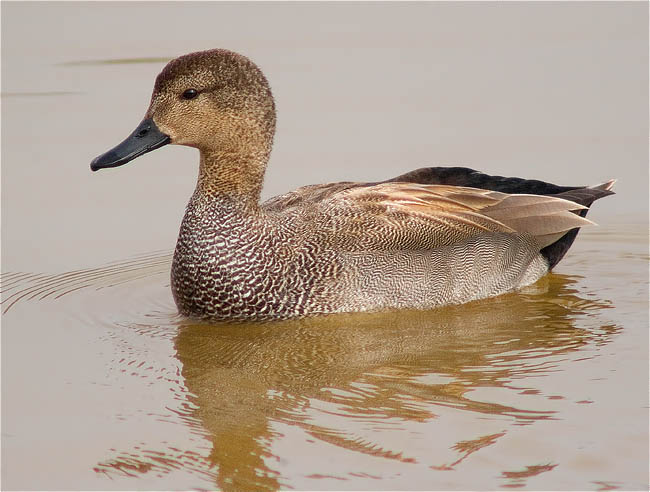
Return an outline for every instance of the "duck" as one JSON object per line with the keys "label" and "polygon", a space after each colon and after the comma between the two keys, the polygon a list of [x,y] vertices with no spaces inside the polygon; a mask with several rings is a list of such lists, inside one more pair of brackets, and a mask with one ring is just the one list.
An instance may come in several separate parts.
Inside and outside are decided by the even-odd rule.
{"label": "duck", "polygon": [[595,200],[612,194],[613,180],[594,186],[561,186],[538,180],[490,175],[465,167],[425,167],[379,182],[339,182],[305,186],[263,202],[259,201],[276,127],[276,107],[269,83],[259,67],[243,55],[222,48],[186,54],[170,61],[155,79],[151,100],[143,120],[124,141],[91,161],[92,171],[120,166],[144,154],[169,144],[198,148],[200,156],[197,183],[182,220],[171,268],[171,290],[181,316],[218,321],[268,321],[349,312],[365,312],[406,309],[427,310],[450,304],[459,304],[519,290],[542,278],[563,258],[582,226],[594,224],[584,217]]}

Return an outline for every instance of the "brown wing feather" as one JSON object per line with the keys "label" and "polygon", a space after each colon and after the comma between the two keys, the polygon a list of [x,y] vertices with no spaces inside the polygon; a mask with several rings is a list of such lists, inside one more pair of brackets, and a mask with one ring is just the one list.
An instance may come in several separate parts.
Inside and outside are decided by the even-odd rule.
{"label": "brown wing feather", "polygon": [[355,240],[366,247],[370,244],[382,245],[391,234],[401,237],[405,248],[423,248],[444,245],[485,233],[522,233],[535,237],[540,249],[554,242],[569,230],[594,223],[572,212],[586,209],[582,205],[560,198],[541,195],[511,194],[475,188],[449,185],[428,185],[400,182],[369,183],[340,182],[303,187],[265,202],[262,207],[268,212],[285,213],[303,210],[336,218],[336,230],[346,240]]}
{"label": "brown wing feather", "polygon": [[263,210],[270,212],[286,212],[291,209],[321,202],[340,192],[352,187],[363,186],[368,186],[368,183],[342,182],[336,182],[332,183],[328,183],[304,186],[282,195],[271,198],[264,202],[261,206]]}
{"label": "brown wing feather", "polygon": [[[489,232],[523,233],[535,237],[541,249],[556,240],[571,229],[594,223],[572,212],[584,209],[584,206],[560,198],[536,195],[515,195],[473,188],[443,185],[421,185],[409,183],[385,183],[377,185],[349,188],[330,197],[330,200],[340,201],[352,210],[370,203],[381,207],[381,212],[375,211],[386,218],[392,218],[397,214],[424,225],[430,223],[430,234],[449,235],[458,240]],[[427,234],[426,227],[421,234]]]}

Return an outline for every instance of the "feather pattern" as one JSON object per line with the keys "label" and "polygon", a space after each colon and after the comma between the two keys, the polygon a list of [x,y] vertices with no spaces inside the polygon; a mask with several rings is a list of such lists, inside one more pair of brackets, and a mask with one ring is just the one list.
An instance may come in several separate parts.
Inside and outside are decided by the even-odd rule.
{"label": "feather pattern", "polygon": [[[301,188],[283,197],[278,197],[268,204],[269,209],[279,212],[297,205],[316,204],[326,209],[354,215],[356,210],[367,212],[372,210],[372,218],[381,218],[387,223],[393,222],[397,228],[402,227],[403,220],[424,224],[422,243],[430,244],[431,234],[452,234],[455,240],[461,240],[488,232],[502,232],[527,234],[536,238],[541,248],[549,245],[571,229],[594,223],[573,212],[588,209],[585,206],[559,197],[527,194],[511,194],[467,187],[443,185],[425,185],[397,182],[384,183],[363,185],[348,183],[337,183]],[[438,228],[447,228],[446,232],[439,232]],[[399,216],[402,221],[395,221]]]}
{"label": "feather pattern", "polygon": [[[265,171],[272,148],[276,122],[275,103],[266,77],[251,60],[230,51],[220,49],[188,54],[171,61],[157,77],[145,119],[125,141],[92,161],[91,170],[119,166],[168,142],[198,148],[200,159],[197,186],[184,215],[172,264],[171,287],[178,308],[183,315],[220,320],[270,320],[330,313],[405,308],[426,309],[446,304],[460,303],[513,291],[537,281],[565,255],[580,227],[592,223],[583,218],[594,201],[611,194],[612,181],[592,187],[561,186],[537,180],[489,175],[464,167],[432,167],[418,169],[383,182],[367,183],[342,182],[307,186],[260,204],[259,200]],[[192,86],[200,97],[185,100],[187,88]]]}

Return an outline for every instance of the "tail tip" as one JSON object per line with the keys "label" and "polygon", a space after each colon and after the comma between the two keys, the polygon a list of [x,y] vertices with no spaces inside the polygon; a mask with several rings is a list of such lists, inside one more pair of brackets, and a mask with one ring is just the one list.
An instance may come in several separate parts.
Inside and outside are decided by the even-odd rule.
{"label": "tail tip", "polygon": [[[617,181],[617,179],[611,179],[603,183],[592,186],[589,187],[589,188],[607,191],[611,191],[612,188]],[[614,193],[613,190],[612,193]]]}

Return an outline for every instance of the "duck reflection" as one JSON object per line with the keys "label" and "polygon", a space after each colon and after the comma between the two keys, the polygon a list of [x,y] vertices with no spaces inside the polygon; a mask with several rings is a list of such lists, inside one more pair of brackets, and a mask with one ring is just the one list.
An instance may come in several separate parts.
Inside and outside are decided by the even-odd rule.
{"label": "duck reflection", "polygon": [[[369,422],[386,422],[391,418],[420,422],[435,418],[435,407],[446,406],[486,414],[507,415],[521,424],[552,417],[552,412],[477,401],[467,396],[470,390],[485,386],[513,388],[513,379],[551,369],[557,354],[575,350],[588,343],[606,343],[618,329],[610,324],[595,330],[582,327],[582,319],[609,306],[606,302],[584,299],[573,287],[572,277],[551,274],[529,291],[427,312],[420,311],[341,315],[259,325],[225,324],[221,325],[189,324],[180,327],[175,344],[188,390],[194,395],[192,417],[201,421],[214,445],[209,460],[218,468],[217,485],[222,490],[276,489],[287,485],[272,467],[271,445],[278,434],[272,429],[275,421],[298,426],[315,438],[350,450],[409,462],[398,450],[388,450],[308,417],[310,407],[317,403],[336,409],[337,414]],[[466,447],[461,440],[455,446],[461,453],[460,460],[480,448],[493,444],[502,434],[477,439],[479,445]]]}

